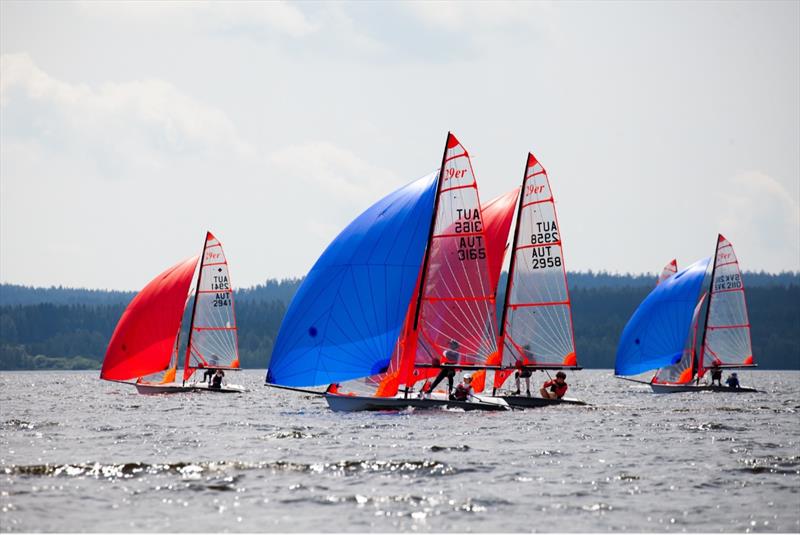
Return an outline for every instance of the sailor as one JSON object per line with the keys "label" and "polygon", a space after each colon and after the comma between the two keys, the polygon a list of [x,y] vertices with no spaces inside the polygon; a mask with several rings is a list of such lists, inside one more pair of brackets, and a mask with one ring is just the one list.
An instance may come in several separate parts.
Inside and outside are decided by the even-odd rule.
{"label": "sailor", "polygon": [[216,389],[221,389],[224,376],[224,371],[221,369],[217,369],[212,378],[210,383],[209,388]]}
{"label": "sailor", "polygon": [[460,357],[460,353],[458,352],[459,344],[456,340],[451,339],[449,343],[449,348],[443,352],[443,361],[434,360],[434,365],[444,365],[432,384],[427,390],[427,394],[431,394],[436,387],[443,379],[447,378],[448,382],[448,398],[452,393],[455,374],[455,370],[446,364],[458,364]]}
{"label": "sailor", "polygon": [[726,385],[730,388],[735,389],[741,388],[737,374],[736,372],[730,374],[726,381]]}
{"label": "sailor", "polygon": [[454,393],[450,397],[451,400],[462,401],[467,401],[474,396],[474,391],[472,385],[472,376],[470,373],[466,373],[463,377],[462,383],[461,381],[456,388]]}
{"label": "sailor", "polygon": [[719,366],[721,365],[721,361],[719,359],[715,358],[712,363],[711,372],[711,384],[713,387],[715,380],[720,387],[722,386],[721,380],[722,378],[722,371]]}
{"label": "sailor", "polygon": [[532,354],[530,351],[530,346],[526,344],[523,348],[524,355],[523,360],[518,360],[516,363],[517,370],[515,373],[516,390],[511,395],[520,395],[520,378],[525,380],[527,396],[531,398],[530,387],[530,378],[532,374],[532,370],[523,367],[530,362],[532,358]]}
{"label": "sailor", "polygon": [[214,375],[215,371],[213,368],[205,368],[203,376],[203,382],[206,383],[211,384],[211,380]]}
{"label": "sailor", "polygon": [[556,379],[545,382],[540,391],[541,396],[546,399],[561,399],[565,394],[568,388],[566,381],[566,373],[559,371],[556,375]]}

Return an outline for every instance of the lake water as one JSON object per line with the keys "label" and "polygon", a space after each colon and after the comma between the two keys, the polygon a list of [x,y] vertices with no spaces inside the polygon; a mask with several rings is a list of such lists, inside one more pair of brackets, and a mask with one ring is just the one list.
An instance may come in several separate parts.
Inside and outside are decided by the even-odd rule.
{"label": "lake water", "polygon": [[591,402],[591,407],[567,406],[498,413],[437,410],[397,413],[331,413],[323,399],[263,387],[263,371],[238,373],[236,380],[252,389],[244,395],[187,394],[167,396],[139,396],[131,386],[99,381],[96,372],[3,372],[0,377],[0,531],[525,531],[566,532],[607,531],[800,532],[800,372],[750,372],[742,382],[767,391],[755,394],[700,393],[656,396],[646,387],[612,379],[610,371],[590,370],[570,374],[570,395]]}

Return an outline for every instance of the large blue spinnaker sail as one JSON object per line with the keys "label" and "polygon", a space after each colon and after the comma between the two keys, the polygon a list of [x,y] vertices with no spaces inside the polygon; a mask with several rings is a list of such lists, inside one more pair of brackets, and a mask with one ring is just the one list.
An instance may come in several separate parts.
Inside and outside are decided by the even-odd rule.
{"label": "large blue spinnaker sail", "polygon": [[277,337],[267,375],[267,382],[288,386],[315,386],[375,375],[386,370],[411,300],[427,243],[433,213],[438,171],[395,191],[369,208],[346,227],[325,250],[306,277],[288,308]]}
{"label": "large blue spinnaker sail", "polygon": [[644,300],[628,322],[622,334],[617,351],[615,369],[615,375],[634,375],[677,363],[682,356],[687,338],[691,333],[692,317],[711,258],[706,258],[695,263],[660,283]]}

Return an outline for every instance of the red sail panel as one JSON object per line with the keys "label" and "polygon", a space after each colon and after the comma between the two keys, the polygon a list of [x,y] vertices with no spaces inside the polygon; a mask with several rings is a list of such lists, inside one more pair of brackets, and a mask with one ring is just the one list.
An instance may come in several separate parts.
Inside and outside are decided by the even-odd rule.
{"label": "red sail panel", "polygon": [[657,285],[659,284],[676,273],[678,269],[677,267],[677,263],[676,259],[674,259],[664,267],[661,273],[658,277],[657,281]]}
{"label": "red sail panel", "polygon": [[510,227],[513,219],[520,188],[518,187],[484,204],[481,211],[486,233],[490,283],[494,293],[496,292],[508,243]]}
{"label": "red sail panel", "polygon": [[208,231],[204,247],[186,355],[183,380],[187,380],[198,368],[212,368],[239,369],[238,335],[235,316],[233,292],[226,258],[220,242]]}
{"label": "red sail panel", "polygon": [[753,364],[749,317],[747,311],[744,286],[737,258],[730,242],[723,236],[719,234],[709,301],[701,364],[702,368],[710,368],[717,359],[721,365],[735,365],[748,366]]}
{"label": "red sail panel", "polygon": [[[520,188],[518,187],[482,205],[481,211],[486,231],[490,282],[493,294],[496,294],[504,258],[508,243],[510,227],[512,222],[519,195]],[[475,392],[479,393],[484,390],[486,379],[486,370],[479,370],[473,374],[472,385]],[[496,352],[489,355],[484,363],[488,366],[500,366],[500,353]]]}
{"label": "red sail panel", "polygon": [[533,155],[529,153],[522,193],[520,215],[517,222],[516,240],[511,260],[509,287],[507,293],[502,362],[504,366],[525,365],[539,365],[573,367],[577,365],[571,307],[562,248],[561,233],[557,218],[554,200],[547,173]]}
{"label": "red sail panel", "polygon": [[111,337],[103,363],[100,377],[109,380],[129,380],[165,370],[169,366],[175,340],[183,314],[190,285],[198,259],[197,255],[170,268],[155,278],[135,296],[121,317]]}
{"label": "red sail panel", "polygon": [[443,361],[446,351],[453,350],[458,353],[457,362],[464,364],[481,364],[496,350],[496,321],[495,298],[490,281],[486,234],[476,182],[468,153],[453,134],[449,134],[441,174],[433,232],[430,241],[422,297],[418,312],[416,364],[429,364]]}

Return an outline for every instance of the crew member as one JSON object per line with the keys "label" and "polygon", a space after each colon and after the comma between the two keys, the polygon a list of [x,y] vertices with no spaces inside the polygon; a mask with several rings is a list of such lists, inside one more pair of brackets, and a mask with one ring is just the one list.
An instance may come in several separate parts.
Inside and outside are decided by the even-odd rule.
{"label": "crew member", "polygon": [[726,385],[730,388],[734,389],[738,389],[741,388],[738,377],[737,372],[736,374],[735,372],[730,374],[726,381]]}
{"label": "crew member", "polygon": [[[448,384],[448,398],[452,393],[455,374],[455,369],[449,366],[443,366],[432,384],[427,391],[429,395],[443,379],[447,378]],[[445,350],[443,354],[443,360],[439,362],[434,361],[434,364],[440,364],[444,365],[451,364],[456,364],[460,361],[459,344],[456,340],[452,339],[449,344],[449,349]]]}
{"label": "crew member", "polygon": [[561,399],[565,394],[567,392],[568,386],[565,380],[567,374],[560,370],[556,375],[555,380],[546,381],[540,391],[541,396],[546,399]]}
{"label": "crew member", "polygon": [[463,380],[459,383],[454,392],[450,397],[451,400],[462,401],[467,401],[474,396],[474,391],[472,387],[472,376],[469,372],[463,376]]}

